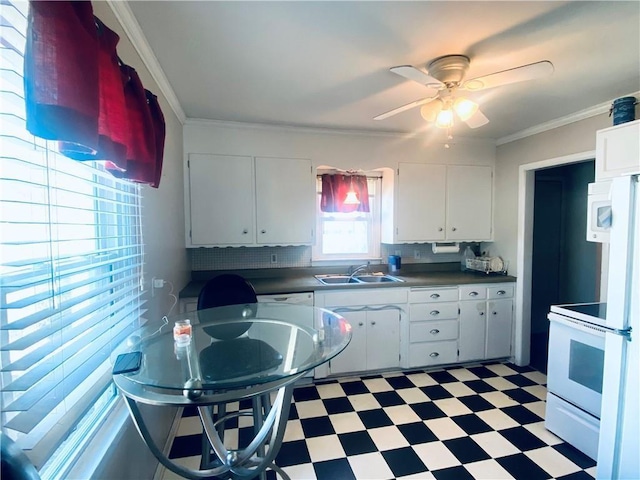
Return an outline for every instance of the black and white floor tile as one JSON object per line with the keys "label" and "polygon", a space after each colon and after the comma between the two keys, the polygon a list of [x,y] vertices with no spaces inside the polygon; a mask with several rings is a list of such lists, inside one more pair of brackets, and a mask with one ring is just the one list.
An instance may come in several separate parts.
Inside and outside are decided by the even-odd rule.
{"label": "black and white floor tile", "polygon": [[[293,479],[343,480],[406,479],[528,479],[588,480],[595,477],[596,462],[555,436],[544,428],[546,376],[536,370],[507,363],[489,363],[435,370],[418,370],[336,379],[296,388],[284,440],[275,462]],[[195,468],[199,466],[202,428],[195,411],[185,410],[170,452],[170,458],[181,464]],[[247,444],[252,434],[250,417],[240,417],[224,436],[228,449]],[[162,477],[166,480],[180,478],[167,470]],[[270,480],[278,477],[270,470],[267,476]],[[250,405],[235,404],[234,408],[244,408]]]}

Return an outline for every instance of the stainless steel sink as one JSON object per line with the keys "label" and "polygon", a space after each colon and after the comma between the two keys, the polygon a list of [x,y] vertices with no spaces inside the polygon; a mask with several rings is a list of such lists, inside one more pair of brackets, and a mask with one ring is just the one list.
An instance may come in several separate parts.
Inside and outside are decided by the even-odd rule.
{"label": "stainless steel sink", "polygon": [[326,285],[339,285],[358,284],[362,282],[353,277],[346,275],[315,275],[315,278],[322,283]]}
{"label": "stainless steel sink", "polygon": [[347,275],[315,275],[315,278],[323,284],[328,285],[344,285],[370,283],[404,282],[402,280],[393,276],[381,273],[377,274],[358,275],[351,277]]}
{"label": "stainless steel sink", "polygon": [[366,283],[376,283],[397,282],[402,282],[404,281],[394,276],[384,274],[382,275],[360,275],[355,277],[360,281]]}

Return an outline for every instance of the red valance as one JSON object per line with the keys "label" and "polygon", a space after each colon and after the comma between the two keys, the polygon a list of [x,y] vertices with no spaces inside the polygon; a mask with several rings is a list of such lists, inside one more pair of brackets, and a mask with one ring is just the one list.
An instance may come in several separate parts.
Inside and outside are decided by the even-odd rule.
{"label": "red valance", "polygon": [[60,142],[60,152],[75,160],[106,160],[108,170],[117,176],[157,187],[160,181],[165,139],[165,120],[155,95],[145,90],[135,70],[120,61],[116,49],[120,37],[93,15],[91,1],[40,1],[30,0],[29,21],[25,54],[25,93],[27,109],[27,129],[36,136]]}
{"label": "red valance", "polygon": [[[366,175],[332,174],[324,174],[321,176],[322,184],[322,188],[320,204],[321,211],[326,212],[335,212],[348,213],[356,211],[363,212],[370,212],[367,179]],[[359,204],[346,204],[344,203],[350,190],[354,192]]]}

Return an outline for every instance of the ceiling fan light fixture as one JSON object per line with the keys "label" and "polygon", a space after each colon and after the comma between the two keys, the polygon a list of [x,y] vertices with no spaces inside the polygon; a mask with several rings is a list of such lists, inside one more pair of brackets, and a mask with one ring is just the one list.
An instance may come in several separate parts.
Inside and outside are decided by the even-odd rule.
{"label": "ceiling fan light fixture", "polygon": [[437,115],[436,122],[436,126],[440,128],[451,128],[453,125],[453,110],[449,108],[440,111]]}
{"label": "ceiling fan light fixture", "polygon": [[438,114],[443,108],[443,102],[439,98],[428,103],[421,108],[420,112],[423,119],[429,122],[435,122]]}
{"label": "ceiling fan light fixture", "polygon": [[465,121],[472,117],[477,111],[479,107],[477,103],[463,97],[461,97],[456,99],[453,105],[456,113],[461,120]]}

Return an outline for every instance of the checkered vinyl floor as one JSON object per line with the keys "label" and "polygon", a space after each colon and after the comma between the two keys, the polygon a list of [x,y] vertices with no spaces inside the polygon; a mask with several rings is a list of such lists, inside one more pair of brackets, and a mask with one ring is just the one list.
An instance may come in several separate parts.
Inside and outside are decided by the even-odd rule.
{"label": "checkered vinyl floor", "polygon": [[[546,376],[536,370],[507,363],[486,363],[472,366],[430,370],[417,370],[335,379],[296,388],[282,448],[275,461],[292,479],[344,480],[403,479],[537,479],[587,480],[595,477],[596,462],[563,441],[544,428]],[[182,465],[199,468],[202,426],[196,412],[185,410],[169,456]],[[248,444],[252,434],[250,417],[241,417],[225,435],[225,444],[230,448]],[[179,478],[167,470],[163,479]],[[277,479],[275,472],[268,471],[267,479]],[[235,404],[235,409],[251,406]]]}

